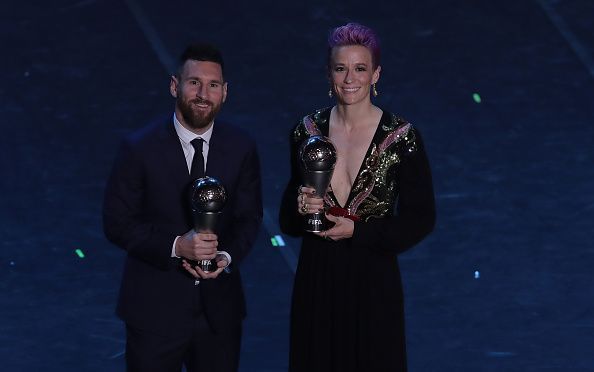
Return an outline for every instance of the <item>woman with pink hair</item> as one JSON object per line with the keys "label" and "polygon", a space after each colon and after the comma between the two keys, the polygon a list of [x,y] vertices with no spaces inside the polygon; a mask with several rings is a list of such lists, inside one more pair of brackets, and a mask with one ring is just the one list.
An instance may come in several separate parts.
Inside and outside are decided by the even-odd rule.
{"label": "woman with pink hair", "polygon": [[[284,193],[280,214],[281,228],[285,233],[303,238],[292,298],[290,349],[290,372],[406,371],[406,360],[403,295],[397,255],[418,243],[433,230],[435,219],[434,197],[429,164],[419,131],[404,119],[374,105],[370,95],[376,96],[381,71],[379,43],[374,31],[355,22],[333,29],[328,40],[328,73],[330,84],[328,95],[337,99],[334,106],[318,110],[302,119],[291,133],[291,178]],[[325,195],[315,195],[315,190],[302,185],[297,152],[299,145],[313,135],[327,136],[336,148],[337,160],[328,191]],[[303,215],[322,210],[333,224],[328,230],[318,233],[306,233],[303,229]]]}

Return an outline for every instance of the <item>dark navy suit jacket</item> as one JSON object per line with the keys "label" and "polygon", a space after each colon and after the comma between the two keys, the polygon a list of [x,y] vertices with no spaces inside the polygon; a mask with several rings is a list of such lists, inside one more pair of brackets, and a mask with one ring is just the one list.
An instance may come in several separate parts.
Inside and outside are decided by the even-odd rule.
{"label": "dark navy suit jacket", "polygon": [[261,182],[259,160],[255,143],[239,129],[217,121],[214,125],[208,154],[206,175],[217,178],[226,187],[228,200],[218,221],[219,250],[226,250],[233,258],[231,273],[221,273],[216,279],[202,280],[196,286],[194,279],[181,266],[181,259],[171,258],[172,245],[176,236],[181,236],[193,227],[189,201],[189,187],[191,181],[183,151],[172,121],[157,123],[145,128],[124,140],[117,155],[105,192],[103,216],[105,234],[110,241],[127,251],[127,255],[117,309],[118,315],[129,324],[142,329],[168,333],[185,330],[191,326],[192,318],[203,311],[214,331],[238,325],[246,314],[245,302],[241,283],[239,265],[250,250],[257,236],[262,218]]}

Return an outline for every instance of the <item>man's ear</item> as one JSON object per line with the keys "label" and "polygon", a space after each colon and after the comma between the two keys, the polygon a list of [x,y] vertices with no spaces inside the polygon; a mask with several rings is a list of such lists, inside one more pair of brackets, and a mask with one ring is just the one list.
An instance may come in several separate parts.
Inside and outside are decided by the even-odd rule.
{"label": "man's ear", "polygon": [[171,75],[170,84],[170,95],[171,93],[172,97],[177,98],[178,96],[178,92],[179,82],[178,78],[175,75]]}

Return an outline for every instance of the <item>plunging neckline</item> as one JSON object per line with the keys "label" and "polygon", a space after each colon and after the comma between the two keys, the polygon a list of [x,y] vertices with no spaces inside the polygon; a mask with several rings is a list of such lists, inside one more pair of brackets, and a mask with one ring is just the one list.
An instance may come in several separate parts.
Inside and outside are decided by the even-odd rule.
{"label": "plunging neckline", "polygon": [[[347,209],[352,201],[353,195],[353,189],[357,184],[359,180],[361,174],[364,168],[366,161],[370,155],[376,142],[383,122],[387,111],[382,110],[382,114],[369,144],[366,152],[362,160],[358,170],[355,178],[351,186],[344,206],[340,204],[335,194],[334,194],[332,185],[330,182],[330,189],[327,193],[331,198],[335,204],[341,208],[349,210]],[[331,107],[328,111],[326,122],[324,126],[320,126],[319,128],[323,135],[330,139],[329,133],[330,125],[330,117],[332,109]],[[353,213],[356,211],[348,211]]]}

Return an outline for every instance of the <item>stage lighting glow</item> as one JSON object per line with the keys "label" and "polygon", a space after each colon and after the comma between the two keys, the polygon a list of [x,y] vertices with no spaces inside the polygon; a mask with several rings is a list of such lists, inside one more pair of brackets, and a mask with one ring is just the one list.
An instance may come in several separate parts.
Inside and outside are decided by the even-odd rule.
{"label": "stage lighting glow", "polygon": [[285,246],[285,243],[283,239],[280,235],[276,235],[273,237],[271,237],[271,241],[272,245],[276,247],[277,246]]}
{"label": "stage lighting glow", "polygon": [[472,98],[473,96],[473,99],[477,104],[482,102],[482,100],[479,94],[477,93],[473,93]]}
{"label": "stage lighting glow", "polygon": [[78,256],[78,257],[82,259],[82,258],[86,257],[85,256],[82,250],[80,249],[76,249],[75,252]]}
{"label": "stage lighting glow", "polygon": [[283,236],[277,235],[275,235],[275,239],[277,242],[279,246],[285,246],[285,243],[282,237]]}
{"label": "stage lighting glow", "polygon": [[480,273],[479,271],[475,271],[474,273],[474,277],[475,279],[479,279],[480,277]]}

